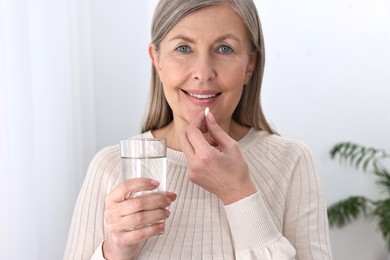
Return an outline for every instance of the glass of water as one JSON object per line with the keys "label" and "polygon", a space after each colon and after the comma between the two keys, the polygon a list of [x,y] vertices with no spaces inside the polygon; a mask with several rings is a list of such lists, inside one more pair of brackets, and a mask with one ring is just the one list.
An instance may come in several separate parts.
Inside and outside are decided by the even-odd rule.
{"label": "glass of water", "polygon": [[154,190],[138,192],[132,195],[132,197],[146,195],[155,192],[166,192],[166,183],[167,161],[167,152],[166,139],[162,138],[131,138],[129,139],[120,140],[121,161],[122,167],[122,180],[134,178],[148,178],[156,180],[161,184]]}
{"label": "glass of water", "polygon": [[123,180],[134,178],[150,178],[156,180],[161,183],[156,190],[150,191],[141,191],[136,195],[143,195],[152,192],[166,192],[166,176],[167,166],[166,164],[167,160],[166,153],[167,155],[166,139],[160,138],[132,138],[130,139],[120,140],[122,170],[121,174]]}

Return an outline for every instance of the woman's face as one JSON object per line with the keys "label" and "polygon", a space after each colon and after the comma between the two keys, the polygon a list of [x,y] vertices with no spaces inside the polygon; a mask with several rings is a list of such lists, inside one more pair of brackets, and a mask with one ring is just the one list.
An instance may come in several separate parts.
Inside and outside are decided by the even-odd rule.
{"label": "woman's face", "polygon": [[255,55],[250,55],[250,42],[244,25],[240,17],[227,5],[220,5],[202,9],[186,16],[176,25],[172,29],[161,42],[160,49],[157,53],[153,45],[150,45],[149,51],[156,69],[162,82],[166,98],[173,111],[174,122],[185,126],[202,110],[208,106],[219,124],[229,126],[232,115],[240,99],[244,85],[250,80],[256,61]]}

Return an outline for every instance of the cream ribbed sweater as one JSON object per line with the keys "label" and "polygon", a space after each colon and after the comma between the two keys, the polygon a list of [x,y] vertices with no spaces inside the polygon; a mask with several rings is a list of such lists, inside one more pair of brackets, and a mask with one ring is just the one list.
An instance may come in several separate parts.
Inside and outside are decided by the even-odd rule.
{"label": "cream ribbed sweater", "polygon": [[[289,259],[313,260],[332,259],[331,254],[326,213],[326,207],[313,160],[310,152],[304,144],[251,129],[246,136],[239,141],[240,148],[249,165],[251,176],[258,190],[256,194],[227,206],[223,205],[217,197],[188,180],[186,158],[182,152],[168,149],[168,169],[167,182],[168,190],[177,193],[178,198],[170,207],[171,214],[166,223],[165,234],[148,239],[143,245],[138,259],[274,259],[278,260]],[[102,149],[91,162],[75,208],[64,259],[103,259],[101,245],[104,238],[104,198],[119,183],[120,163],[119,145]],[[146,137],[152,137],[151,132],[142,134]]]}

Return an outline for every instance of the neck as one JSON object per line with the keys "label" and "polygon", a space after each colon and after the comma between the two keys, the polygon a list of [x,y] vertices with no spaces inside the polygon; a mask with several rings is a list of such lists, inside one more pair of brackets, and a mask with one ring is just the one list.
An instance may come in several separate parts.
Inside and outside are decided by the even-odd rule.
{"label": "neck", "polygon": [[[176,150],[181,151],[181,147],[179,138],[179,134],[186,128],[187,124],[182,124],[176,123],[178,122],[174,120],[166,126],[162,128],[156,130],[152,132],[153,136],[157,138],[167,138],[167,146],[172,149]],[[244,126],[232,120],[227,120],[229,121],[219,123],[220,127],[232,138],[237,141],[241,139],[249,130],[249,127]],[[208,134],[206,132],[205,136],[206,140],[208,138]]]}

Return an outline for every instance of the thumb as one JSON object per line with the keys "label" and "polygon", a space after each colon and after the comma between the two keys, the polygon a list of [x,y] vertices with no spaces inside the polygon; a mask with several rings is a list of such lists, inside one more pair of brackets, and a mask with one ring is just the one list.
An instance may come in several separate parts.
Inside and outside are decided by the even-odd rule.
{"label": "thumb", "polygon": [[205,121],[207,129],[209,134],[214,140],[218,145],[222,149],[228,145],[232,139],[231,138],[218,124],[215,120],[215,119],[211,112],[209,112],[205,118]]}

